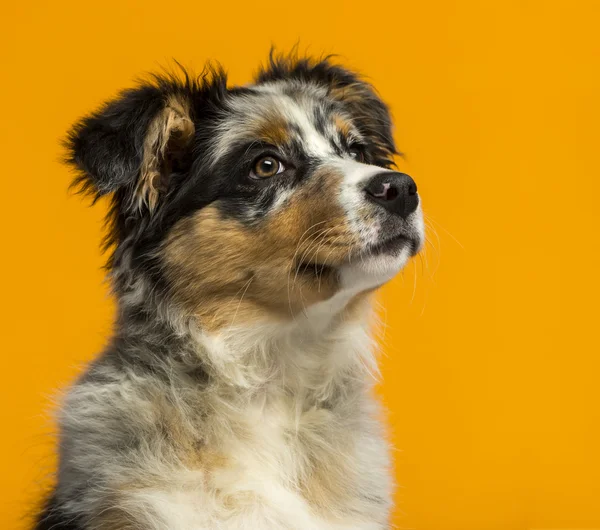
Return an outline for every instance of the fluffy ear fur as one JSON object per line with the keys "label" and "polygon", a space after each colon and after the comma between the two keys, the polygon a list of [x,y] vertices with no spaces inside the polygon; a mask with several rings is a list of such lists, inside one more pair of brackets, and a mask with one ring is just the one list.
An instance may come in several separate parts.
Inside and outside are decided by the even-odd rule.
{"label": "fluffy ear fur", "polygon": [[206,109],[219,106],[227,91],[227,78],[221,67],[208,65],[199,78],[192,78],[184,71],[183,79],[168,74],[156,75],[134,88],[123,91],[117,97],[74,125],[65,142],[67,153],[66,162],[76,168],[78,174],[73,183],[74,188],[97,199],[105,195],[109,196],[104,248],[110,252],[106,268],[115,272],[124,260],[129,263],[137,249],[142,253],[148,250],[144,246],[144,239],[159,239],[159,231],[163,229],[163,218],[169,202],[166,197],[189,171],[194,158],[193,151],[202,132],[198,124],[205,121]]}
{"label": "fluffy ear fur", "polygon": [[181,82],[171,79],[156,78],[156,84],[147,84],[122,92],[118,98],[106,104],[98,111],[84,118],[75,125],[69,134],[66,144],[68,155],[67,161],[75,166],[81,173],[75,183],[87,191],[92,191],[96,196],[126,190],[123,195],[127,200],[121,206],[130,209],[147,208],[150,212],[155,209],[161,195],[166,189],[170,173],[185,160],[186,153],[191,146],[195,130],[192,112],[192,88],[189,82]]}
{"label": "fluffy ear fur", "polygon": [[294,52],[288,55],[276,56],[272,50],[267,66],[260,70],[256,78],[256,83],[262,83],[288,79],[296,79],[300,81],[321,85],[327,89],[330,97],[341,103],[356,120],[356,124],[364,135],[369,137],[378,148],[378,163],[385,165],[397,151],[395,145],[392,133],[392,121],[388,107],[380,98],[373,87],[354,73],[349,71],[342,67],[332,63],[329,57],[318,60],[307,58],[298,58]]}

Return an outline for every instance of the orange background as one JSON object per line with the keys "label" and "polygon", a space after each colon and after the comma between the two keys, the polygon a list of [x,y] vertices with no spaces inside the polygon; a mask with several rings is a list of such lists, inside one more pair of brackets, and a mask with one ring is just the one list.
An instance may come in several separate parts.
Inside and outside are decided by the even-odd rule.
{"label": "orange background", "polygon": [[71,174],[59,162],[59,139],[72,122],[133,81],[134,75],[166,65],[172,57],[199,71],[207,58],[218,58],[229,69],[233,83],[246,83],[272,42],[286,50],[297,41],[314,53],[337,52],[347,64],[367,74],[391,106],[397,123],[396,138],[407,158],[399,164],[417,180],[431,229],[426,253],[382,292],[385,324],[382,396],[389,408],[399,486],[394,522],[397,528],[424,530],[510,530],[600,527],[600,369],[598,337],[599,250],[600,1],[487,0],[352,2],[337,3],[320,0],[255,2],[105,1],[11,2],[4,5],[0,25],[2,194],[0,211],[2,231],[2,364],[0,370],[0,528],[23,528],[22,517],[37,498],[53,466],[51,427],[45,417],[54,390],[70,381],[102,345],[110,330],[113,307],[103,284],[99,246],[103,208],[88,209],[81,200],[66,193]]}

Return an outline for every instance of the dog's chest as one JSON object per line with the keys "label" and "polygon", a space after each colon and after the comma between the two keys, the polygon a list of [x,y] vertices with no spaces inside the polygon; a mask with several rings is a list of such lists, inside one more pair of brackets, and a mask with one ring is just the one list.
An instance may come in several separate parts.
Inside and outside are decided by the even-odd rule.
{"label": "dog's chest", "polygon": [[383,528],[389,501],[389,489],[385,466],[387,458],[383,441],[371,439],[372,433],[361,432],[357,425],[352,425],[334,412],[316,407],[299,414],[291,414],[287,403],[276,403],[266,407],[247,407],[237,422],[229,426],[232,434],[224,444],[208,446],[199,452],[197,477],[173,495],[180,508],[178,517],[185,517],[189,522],[182,522],[181,528],[221,528],[225,530],[248,528],[263,530],[278,528],[328,530],[360,529],[371,530]]}

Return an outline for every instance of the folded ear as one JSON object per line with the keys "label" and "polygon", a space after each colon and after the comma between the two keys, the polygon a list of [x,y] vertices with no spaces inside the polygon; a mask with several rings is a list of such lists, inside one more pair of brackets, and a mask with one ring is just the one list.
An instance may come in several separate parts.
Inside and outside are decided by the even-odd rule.
{"label": "folded ear", "polygon": [[359,79],[349,72],[340,72],[332,81],[329,92],[331,97],[339,101],[345,105],[356,119],[357,124],[363,129],[363,133],[370,138],[377,148],[377,155],[387,160],[397,152],[392,132],[392,121],[388,107],[380,98],[370,84]]}
{"label": "folded ear", "polygon": [[66,145],[68,152],[67,160],[81,172],[75,183],[98,196],[122,190],[130,207],[154,210],[161,194],[166,190],[170,174],[185,157],[191,146],[195,131],[192,113],[192,93],[189,84],[157,78],[156,82],[122,92],[118,98],[106,104],[96,112],[78,122],[69,133]]}

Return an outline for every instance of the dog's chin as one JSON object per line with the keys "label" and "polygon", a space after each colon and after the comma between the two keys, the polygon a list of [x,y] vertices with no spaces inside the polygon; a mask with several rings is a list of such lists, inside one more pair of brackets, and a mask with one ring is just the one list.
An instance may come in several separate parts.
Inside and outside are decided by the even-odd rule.
{"label": "dog's chin", "polygon": [[399,235],[376,243],[363,250],[347,263],[340,268],[340,277],[342,289],[361,291],[376,288],[391,280],[405,266],[409,259],[417,253],[421,246],[420,240]]}

